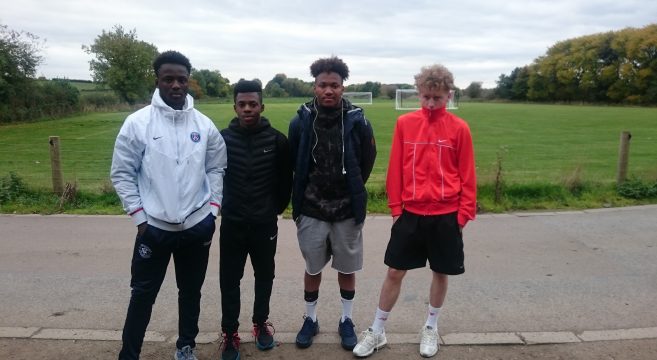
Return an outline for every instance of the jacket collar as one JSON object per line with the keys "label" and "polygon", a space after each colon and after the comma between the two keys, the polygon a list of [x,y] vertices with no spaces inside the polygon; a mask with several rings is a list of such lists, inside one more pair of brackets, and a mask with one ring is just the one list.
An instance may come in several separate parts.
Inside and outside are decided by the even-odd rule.
{"label": "jacket collar", "polygon": [[428,120],[433,121],[438,119],[448,112],[446,111],[446,107],[444,107],[437,109],[429,110],[428,108],[422,107],[421,112],[422,110],[422,113]]}
{"label": "jacket collar", "polygon": [[272,126],[269,121],[266,117],[261,117],[260,121],[258,125],[252,128],[245,128],[240,126],[238,117],[234,117],[230,122],[228,126],[230,129],[239,133],[249,134],[250,133],[257,133],[262,131]]}
{"label": "jacket collar", "polygon": [[[298,111],[299,115],[303,112],[313,113],[314,112],[316,113],[319,107],[317,103],[316,98],[313,98],[312,100],[305,103],[301,105]],[[342,107],[343,111],[351,112],[356,111],[361,111],[362,109],[352,104],[348,99],[342,98]]]}
{"label": "jacket collar", "polygon": [[186,112],[191,111],[194,107],[194,101],[192,96],[188,94],[186,96],[185,103],[183,106],[182,110],[176,110],[167,105],[161,97],[158,89],[156,88],[153,94],[151,104],[155,107],[163,111],[168,112],[175,112],[179,111],[182,112]]}

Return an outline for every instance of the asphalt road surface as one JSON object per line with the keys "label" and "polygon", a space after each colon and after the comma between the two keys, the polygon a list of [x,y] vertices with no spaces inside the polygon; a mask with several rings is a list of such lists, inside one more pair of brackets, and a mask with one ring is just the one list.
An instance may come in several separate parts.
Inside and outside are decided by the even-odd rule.
{"label": "asphalt road surface", "polygon": [[[542,332],[568,333],[583,339],[582,334],[640,328],[648,339],[605,342],[611,351],[617,347],[642,348],[654,355],[657,331],[657,206],[637,207],[580,211],[481,215],[464,229],[466,274],[450,277],[450,287],[440,320],[440,332],[444,342],[464,334],[509,333],[518,335],[524,342],[523,333]],[[15,346],[33,347],[35,342],[45,349],[50,340],[16,339],[3,333],[2,328],[79,329],[121,331],[129,297],[130,261],[136,230],[127,216],[24,216],[0,215],[0,353],[14,350]],[[297,246],[294,222],[280,219],[276,272],[270,318],[286,349],[301,324],[304,311],[302,281],[304,266]],[[364,228],[365,248],[365,267],[358,275],[353,319],[359,331],[370,325],[386,268],[382,261],[392,219],[386,216],[368,217]],[[398,301],[386,326],[389,337],[398,340],[394,348],[415,347],[410,340],[425,321],[430,275],[428,268],[408,272]],[[220,312],[218,282],[218,234],[215,235],[207,277],[204,285],[200,326],[201,332],[212,334],[218,332]],[[336,274],[328,265],[324,272],[318,310],[322,332],[330,338],[321,345],[330,347],[337,330],[340,305]],[[171,337],[177,329],[176,290],[172,264],[155,306],[149,330]],[[242,333],[248,335],[253,294],[253,278],[248,261],[242,285]],[[582,354],[595,354],[586,347],[600,342],[560,345],[574,351],[580,345]],[[461,345],[445,346],[441,353],[461,349],[472,354],[480,349]],[[518,349],[541,349],[542,344]],[[116,347],[116,342],[110,342],[101,346]],[[495,354],[495,347],[483,347]],[[508,354],[498,358],[514,358]]]}

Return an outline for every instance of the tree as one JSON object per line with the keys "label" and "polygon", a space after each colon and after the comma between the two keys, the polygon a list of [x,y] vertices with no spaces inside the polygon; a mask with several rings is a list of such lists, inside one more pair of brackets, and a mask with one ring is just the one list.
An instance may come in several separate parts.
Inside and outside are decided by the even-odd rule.
{"label": "tree", "polygon": [[309,82],[305,82],[297,78],[286,78],[281,85],[281,86],[290,96],[295,97],[308,97],[313,96],[313,83]]}
{"label": "tree", "polygon": [[40,109],[34,109],[34,105],[40,105],[33,100],[43,93],[34,77],[38,66],[43,60],[40,54],[42,43],[37,36],[30,33],[10,29],[5,25],[0,24],[0,122],[20,121],[40,116]]}
{"label": "tree", "polygon": [[396,96],[396,91],[397,87],[395,85],[387,84],[382,84],[381,88],[381,92],[386,98],[390,99],[394,99]]}
{"label": "tree", "polygon": [[384,96],[390,99],[395,99],[396,97],[396,90],[399,89],[414,89],[415,87],[414,85],[408,84],[380,84],[379,96]]}
{"label": "tree", "polygon": [[94,81],[107,84],[122,99],[130,104],[147,99],[155,83],[155,75],[151,64],[158,54],[158,50],[154,45],[137,39],[136,30],[126,31],[119,25],[115,25],[112,31],[103,30],[101,35],[97,36],[92,45],[88,46],[83,45],[82,50],[96,57],[90,61],[90,68]]}
{"label": "tree", "polygon": [[529,75],[529,67],[525,66],[521,68],[515,68],[512,73],[512,75],[514,78],[514,82],[511,89],[511,95],[513,100],[527,100],[527,96]]}
{"label": "tree", "polygon": [[40,52],[42,45],[38,37],[30,33],[24,32],[18,32],[10,29],[5,25],[0,25],[0,101],[8,101],[9,97],[23,92],[23,88],[28,85],[35,75],[37,67],[43,60]]}
{"label": "tree", "polygon": [[344,91],[353,92],[371,92],[373,98],[378,98],[381,94],[382,83],[378,82],[367,81],[366,83],[362,84],[352,84],[346,87]]}
{"label": "tree", "polygon": [[296,78],[288,78],[284,73],[278,73],[266,85],[264,90],[265,96],[272,97],[285,97],[289,96],[296,97],[308,97],[313,95],[313,82],[305,82]]}
{"label": "tree", "polygon": [[649,105],[657,103],[657,23],[641,28],[628,28],[618,31],[589,35],[558,42],[547,50],[545,55],[539,57],[529,66],[524,67],[514,85],[514,95],[524,92],[530,101],[567,101],[606,102]]}
{"label": "tree", "polygon": [[274,82],[275,83],[268,83],[264,92],[267,97],[288,97],[289,95],[279,84]]}
{"label": "tree", "polygon": [[220,71],[216,70],[213,71],[206,69],[197,70],[192,68],[191,78],[196,80],[203,91],[206,95],[214,97],[227,97],[231,90],[230,85],[230,81],[221,75]]}
{"label": "tree", "polygon": [[482,82],[478,82],[474,81],[464,90],[464,94],[472,99],[480,98],[482,95]]}
{"label": "tree", "polygon": [[290,95],[281,87],[283,81],[287,79],[287,75],[280,73],[274,76],[266,85],[264,89],[264,95],[268,97],[287,97]]}
{"label": "tree", "polygon": [[512,90],[515,79],[512,71],[511,75],[507,76],[506,74],[501,74],[496,82],[498,84],[494,90],[496,96],[501,99],[507,99],[507,100],[512,98]]}
{"label": "tree", "polygon": [[497,82],[497,86],[494,90],[495,96],[501,99],[514,100],[526,100],[527,98],[529,71],[527,66],[521,68],[517,66],[508,76],[504,74],[500,75],[499,79]]}
{"label": "tree", "polygon": [[191,78],[188,83],[188,93],[195,99],[202,99],[205,94],[202,88],[197,80],[193,78]]}

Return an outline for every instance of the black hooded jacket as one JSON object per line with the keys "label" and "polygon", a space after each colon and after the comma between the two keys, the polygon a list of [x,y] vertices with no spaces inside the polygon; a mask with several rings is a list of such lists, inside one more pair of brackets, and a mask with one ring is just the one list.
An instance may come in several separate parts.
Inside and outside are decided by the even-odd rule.
{"label": "black hooded jacket", "polygon": [[238,118],[232,119],[228,127],[220,131],[226,144],[228,161],[224,181],[223,198],[221,210],[222,217],[235,221],[246,221],[254,223],[264,223],[276,220],[277,215],[282,213],[286,208],[290,200],[292,183],[292,170],[290,162],[290,150],[287,138],[280,132],[272,127],[267,119],[262,117],[260,122],[255,128],[245,128],[240,126]]}

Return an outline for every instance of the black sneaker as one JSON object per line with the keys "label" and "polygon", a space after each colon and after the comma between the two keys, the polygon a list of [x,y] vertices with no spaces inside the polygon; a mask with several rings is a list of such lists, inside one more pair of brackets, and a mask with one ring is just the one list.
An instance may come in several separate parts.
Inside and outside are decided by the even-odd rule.
{"label": "black sneaker", "polygon": [[221,360],[239,360],[240,358],[239,348],[240,344],[240,338],[237,332],[233,333],[223,333],[222,335],[223,339],[221,345],[222,351]]}
{"label": "black sneaker", "polygon": [[347,317],[344,321],[340,320],[339,323],[338,332],[341,338],[341,344],[344,349],[351,351],[356,345],[358,340],[354,329],[355,327],[351,319]]}
{"label": "black sneaker", "polygon": [[311,318],[305,315],[303,325],[301,329],[298,333],[296,337],[296,343],[297,347],[302,348],[307,348],[311,346],[313,341],[313,337],[319,332],[319,325],[318,321],[313,322]]}
{"label": "black sneaker", "polygon": [[269,350],[275,346],[273,335],[275,330],[271,322],[265,322],[258,324],[253,323],[253,329],[252,333],[255,338],[256,347],[260,350]]}

